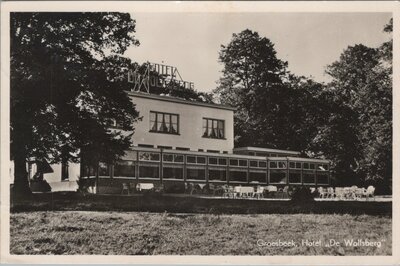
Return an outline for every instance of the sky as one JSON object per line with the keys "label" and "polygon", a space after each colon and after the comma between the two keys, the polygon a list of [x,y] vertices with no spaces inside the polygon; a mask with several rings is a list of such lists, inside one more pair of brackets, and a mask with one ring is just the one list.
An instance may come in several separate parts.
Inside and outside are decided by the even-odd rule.
{"label": "sky", "polygon": [[349,46],[361,43],[370,47],[377,47],[391,36],[383,32],[384,25],[388,23],[391,17],[391,13],[130,13],[136,21],[136,36],[140,43],[140,47],[130,47],[124,55],[135,61],[141,63],[148,61],[154,63],[162,63],[177,67],[181,76],[184,80],[194,82],[196,90],[209,92],[215,88],[224,66],[218,61],[218,55],[222,45],[227,45],[231,39],[233,33],[238,33],[246,29],[257,31],[260,36],[269,38],[274,43],[278,58],[288,62],[288,69],[295,74],[310,77],[319,82],[329,82],[329,76],[324,73],[326,66],[339,59],[340,54]]}

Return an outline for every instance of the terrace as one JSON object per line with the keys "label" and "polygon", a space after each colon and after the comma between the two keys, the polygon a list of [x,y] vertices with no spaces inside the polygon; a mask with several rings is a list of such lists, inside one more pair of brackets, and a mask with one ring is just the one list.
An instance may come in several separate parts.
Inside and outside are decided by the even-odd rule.
{"label": "terrace", "polygon": [[[185,192],[188,186],[207,187],[220,187],[226,186],[233,187],[237,186],[248,187],[276,187],[276,192],[282,191],[287,187],[303,186],[316,187],[328,187],[331,183],[329,168],[329,161],[325,160],[295,157],[269,157],[241,154],[228,154],[205,152],[183,151],[178,150],[137,147],[131,150],[119,161],[112,165],[100,163],[99,168],[99,179],[97,183],[100,193],[121,193],[124,183],[131,187],[139,183],[151,183],[157,186],[163,186],[164,190],[170,192]],[[96,176],[94,168],[82,165],[81,176],[87,179],[92,179]]]}

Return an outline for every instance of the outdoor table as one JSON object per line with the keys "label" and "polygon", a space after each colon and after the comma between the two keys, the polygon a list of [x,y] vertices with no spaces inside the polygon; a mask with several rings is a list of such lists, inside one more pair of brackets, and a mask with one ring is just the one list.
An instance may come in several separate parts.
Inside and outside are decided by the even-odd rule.
{"label": "outdoor table", "polygon": [[152,183],[139,183],[137,184],[137,188],[139,191],[146,190],[150,190],[154,189],[154,184]]}
{"label": "outdoor table", "polygon": [[239,194],[240,197],[246,196],[248,197],[250,196],[251,198],[254,194],[254,188],[252,187],[246,187],[238,186],[236,187],[235,188],[235,192]]}

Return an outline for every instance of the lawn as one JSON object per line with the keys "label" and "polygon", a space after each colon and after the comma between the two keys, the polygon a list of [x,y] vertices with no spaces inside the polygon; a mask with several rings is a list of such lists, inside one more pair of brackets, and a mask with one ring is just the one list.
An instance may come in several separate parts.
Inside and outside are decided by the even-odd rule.
{"label": "lawn", "polygon": [[[66,211],[60,212],[45,211],[41,212],[23,212],[11,214],[11,239],[10,248],[12,254],[95,254],[130,255],[392,255],[391,217],[381,216],[338,214],[265,214],[243,215],[189,214],[131,212],[96,212]],[[363,243],[370,245],[374,243],[379,246],[363,246],[353,247],[343,241],[362,239]],[[321,240],[320,246],[306,246],[305,240],[314,241]],[[292,240],[295,246],[275,246]],[[331,238],[340,244],[336,246],[327,247]]]}

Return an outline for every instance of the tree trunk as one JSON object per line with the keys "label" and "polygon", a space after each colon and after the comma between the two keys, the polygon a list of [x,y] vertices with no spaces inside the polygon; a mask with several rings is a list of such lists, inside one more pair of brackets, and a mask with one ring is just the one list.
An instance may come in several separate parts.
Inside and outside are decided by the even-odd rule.
{"label": "tree trunk", "polygon": [[95,177],[96,189],[96,193],[94,194],[99,194],[99,162],[96,163],[95,173]]}
{"label": "tree trunk", "polygon": [[28,174],[26,168],[26,156],[24,151],[14,155],[14,186],[13,188],[14,196],[19,197],[29,197],[31,194],[30,186],[29,185]]}

